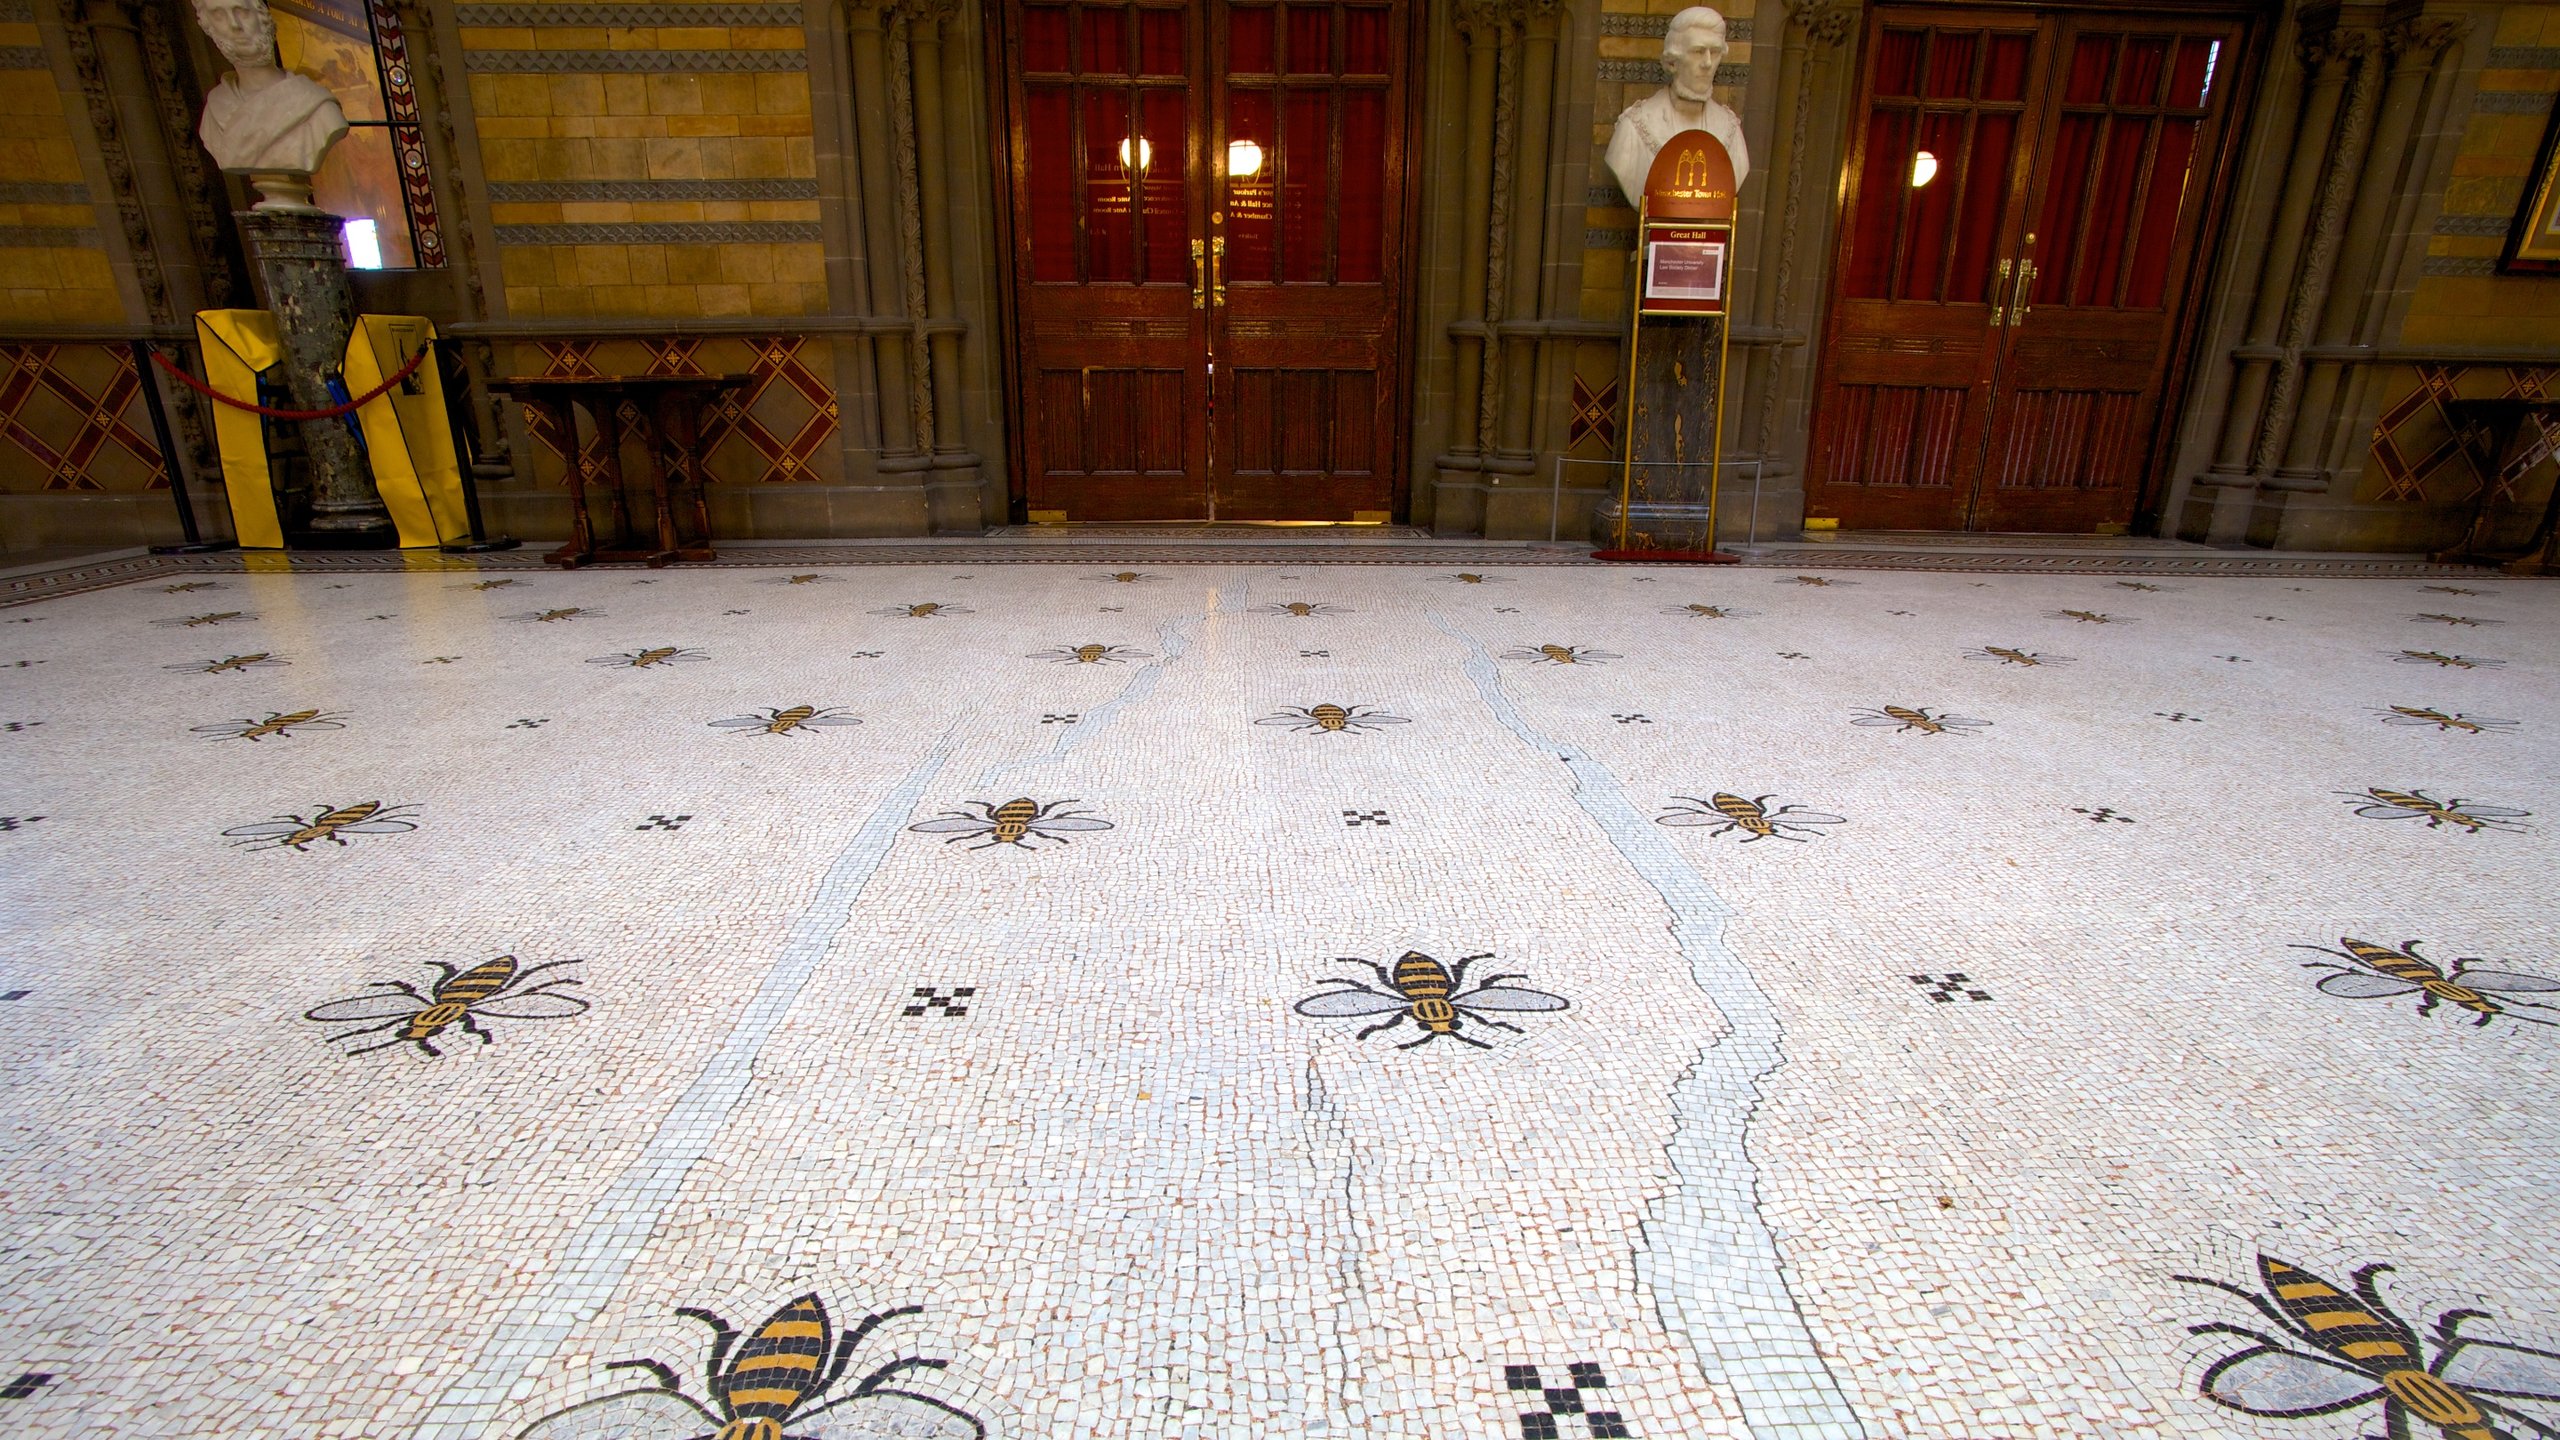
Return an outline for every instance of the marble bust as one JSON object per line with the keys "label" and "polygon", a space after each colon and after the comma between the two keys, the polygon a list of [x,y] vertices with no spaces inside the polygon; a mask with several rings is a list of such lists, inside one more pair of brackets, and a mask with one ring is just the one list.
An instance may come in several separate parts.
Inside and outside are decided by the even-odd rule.
{"label": "marble bust", "polygon": [[1713,76],[1729,50],[1726,21],[1717,10],[1697,5],[1677,12],[1670,20],[1661,57],[1670,82],[1620,113],[1604,158],[1630,204],[1640,203],[1649,169],[1657,153],[1672,136],[1690,130],[1705,130],[1720,140],[1731,155],[1737,188],[1747,176],[1750,162],[1738,115],[1712,97]]}
{"label": "marble bust", "polygon": [[348,128],[343,112],[333,93],[311,78],[282,70],[276,58],[275,24],[263,0],[194,0],[198,24],[235,69],[209,93],[198,130],[200,140],[225,173],[247,174],[262,192],[257,209],[309,209],[309,178]]}

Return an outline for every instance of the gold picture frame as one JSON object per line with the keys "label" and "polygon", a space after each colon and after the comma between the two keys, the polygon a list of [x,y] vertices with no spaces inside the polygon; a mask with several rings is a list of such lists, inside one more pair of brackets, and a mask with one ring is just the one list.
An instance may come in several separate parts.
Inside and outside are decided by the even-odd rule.
{"label": "gold picture frame", "polygon": [[2555,103],[2522,204],[2512,223],[2506,245],[2498,264],[2499,273],[2515,275],[2560,275],[2560,103]]}

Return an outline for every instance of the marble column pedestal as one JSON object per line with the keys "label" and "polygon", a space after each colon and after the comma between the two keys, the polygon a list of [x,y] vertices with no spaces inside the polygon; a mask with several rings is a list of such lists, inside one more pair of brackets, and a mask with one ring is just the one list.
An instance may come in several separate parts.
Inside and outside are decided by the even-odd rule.
{"label": "marble column pedestal", "polygon": [[[324,382],[341,371],[354,316],[353,299],[346,272],[340,216],[317,210],[254,209],[235,213],[258,272],[283,346],[286,389],[295,408],[320,409],[338,403]],[[389,543],[392,525],[345,418],[298,422],[313,482],[311,531],[331,542],[358,545]]]}

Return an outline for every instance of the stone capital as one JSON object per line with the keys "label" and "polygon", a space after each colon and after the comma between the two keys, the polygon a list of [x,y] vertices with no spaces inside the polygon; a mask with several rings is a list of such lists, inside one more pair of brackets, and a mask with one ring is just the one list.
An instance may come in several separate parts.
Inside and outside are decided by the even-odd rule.
{"label": "stone capital", "polygon": [[2341,66],[2353,64],[2373,53],[2380,45],[2380,38],[2374,31],[2358,28],[2338,27],[2302,37],[2299,46],[2300,60],[2305,69],[2317,74]]}
{"label": "stone capital", "polygon": [[2434,17],[2420,16],[2394,26],[2384,35],[2385,43],[2395,63],[2421,63],[2429,60],[2467,35],[2473,24],[2468,17]]}
{"label": "stone capital", "polygon": [[1836,0],[1790,0],[1786,9],[1786,19],[1790,28],[1800,33],[1808,44],[1817,48],[1834,48],[1846,42],[1855,32],[1859,11],[1855,3],[1840,3]]}

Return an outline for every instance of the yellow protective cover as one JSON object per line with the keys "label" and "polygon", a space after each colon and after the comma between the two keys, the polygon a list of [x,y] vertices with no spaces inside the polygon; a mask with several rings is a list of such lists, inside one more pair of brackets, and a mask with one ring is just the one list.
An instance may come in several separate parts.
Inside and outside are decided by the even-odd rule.
{"label": "yellow protective cover", "polygon": [[[433,547],[447,540],[462,541],[469,533],[461,495],[459,468],[436,360],[431,356],[404,382],[357,410],[377,491],[394,520],[401,548]],[[343,376],[351,396],[373,390],[437,337],[433,322],[418,316],[359,315],[345,354]]]}
{"label": "yellow protective cover", "polygon": [[[215,434],[237,543],[247,549],[281,549],[284,543],[270,475],[261,416],[219,404],[213,406]],[[246,403],[257,403],[257,376],[281,360],[282,350],[274,321],[266,311],[236,309],[198,312],[195,319],[208,382],[222,394]]]}

